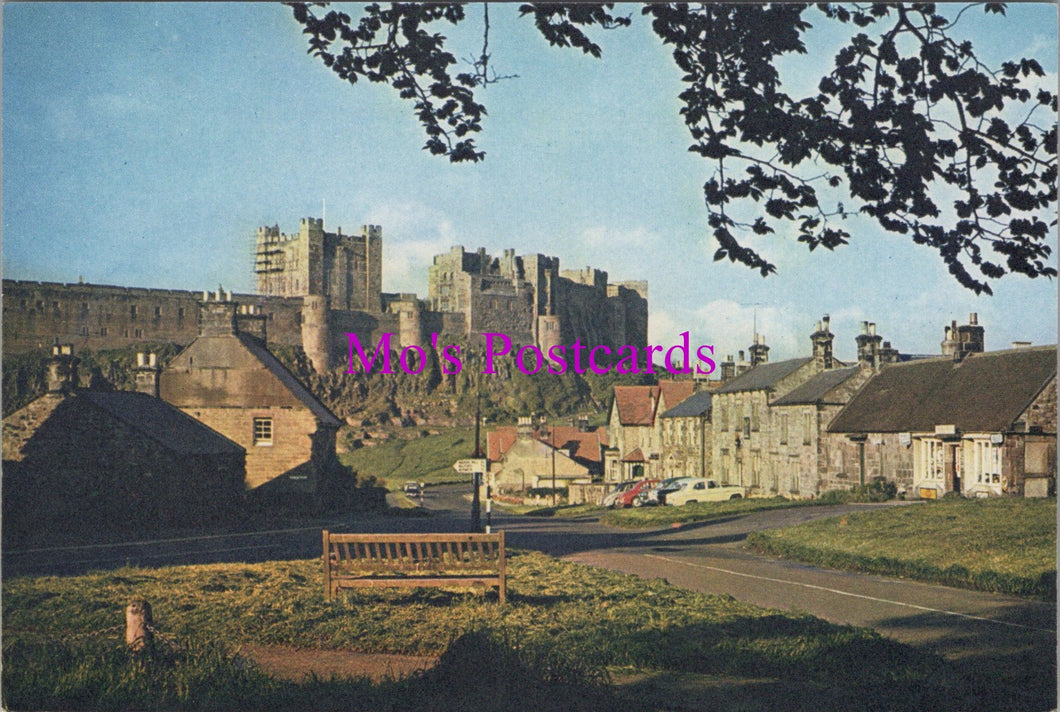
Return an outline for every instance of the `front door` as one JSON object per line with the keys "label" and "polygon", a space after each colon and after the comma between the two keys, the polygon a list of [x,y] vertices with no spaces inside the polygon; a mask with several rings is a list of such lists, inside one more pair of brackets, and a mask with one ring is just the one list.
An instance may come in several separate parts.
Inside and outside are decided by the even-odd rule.
{"label": "front door", "polygon": [[946,472],[946,491],[951,491],[959,493],[962,491],[961,478],[960,455],[961,453],[959,444],[947,445]]}

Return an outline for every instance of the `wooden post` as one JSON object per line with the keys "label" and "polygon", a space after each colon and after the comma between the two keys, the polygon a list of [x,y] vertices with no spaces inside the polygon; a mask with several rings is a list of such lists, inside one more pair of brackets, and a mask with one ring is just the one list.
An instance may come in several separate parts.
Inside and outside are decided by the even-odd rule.
{"label": "wooden post", "polygon": [[131,601],[128,605],[125,612],[126,624],[126,644],[132,651],[141,651],[146,647],[150,647],[153,641],[153,622],[150,604],[145,600],[137,599]]}

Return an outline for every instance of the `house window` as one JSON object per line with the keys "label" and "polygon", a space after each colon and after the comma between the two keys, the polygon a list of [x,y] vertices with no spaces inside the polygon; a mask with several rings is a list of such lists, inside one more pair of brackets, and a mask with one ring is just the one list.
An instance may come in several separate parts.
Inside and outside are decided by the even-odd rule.
{"label": "house window", "polygon": [[808,446],[811,442],[812,435],[814,428],[814,415],[813,411],[804,411],[803,436],[803,444]]}
{"label": "house window", "polygon": [[273,443],[273,423],[272,418],[261,417],[253,419],[253,440],[255,446],[271,446]]}
{"label": "house window", "polygon": [[779,440],[780,444],[786,444],[788,440],[788,414],[783,413],[778,415],[779,425]]}

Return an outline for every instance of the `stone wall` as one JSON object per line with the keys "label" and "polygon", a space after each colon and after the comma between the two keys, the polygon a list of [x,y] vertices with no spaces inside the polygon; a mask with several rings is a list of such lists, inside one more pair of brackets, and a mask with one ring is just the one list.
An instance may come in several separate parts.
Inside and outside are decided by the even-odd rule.
{"label": "stone wall", "polygon": [[[3,280],[3,352],[10,354],[48,348],[55,342],[72,344],[75,350],[100,350],[124,348],[135,344],[166,342],[188,345],[198,334],[198,316],[202,291],[165,290],[88,284],[73,284]],[[255,304],[266,317],[266,327],[269,341],[286,345],[301,345],[302,299],[233,294],[232,299],[244,304]]]}

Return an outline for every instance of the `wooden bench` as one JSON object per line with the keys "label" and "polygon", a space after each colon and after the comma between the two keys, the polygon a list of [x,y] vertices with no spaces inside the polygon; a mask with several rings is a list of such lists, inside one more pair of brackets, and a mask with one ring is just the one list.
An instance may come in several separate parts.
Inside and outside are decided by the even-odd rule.
{"label": "wooden bench", "polygon": [[491,534],[340,534],[323,530],[323,553],[326,597],[330,601],[339,589],[361,587],[392,587],[497,586],[501,603],[506,603],[506,562],[503,531]]}

